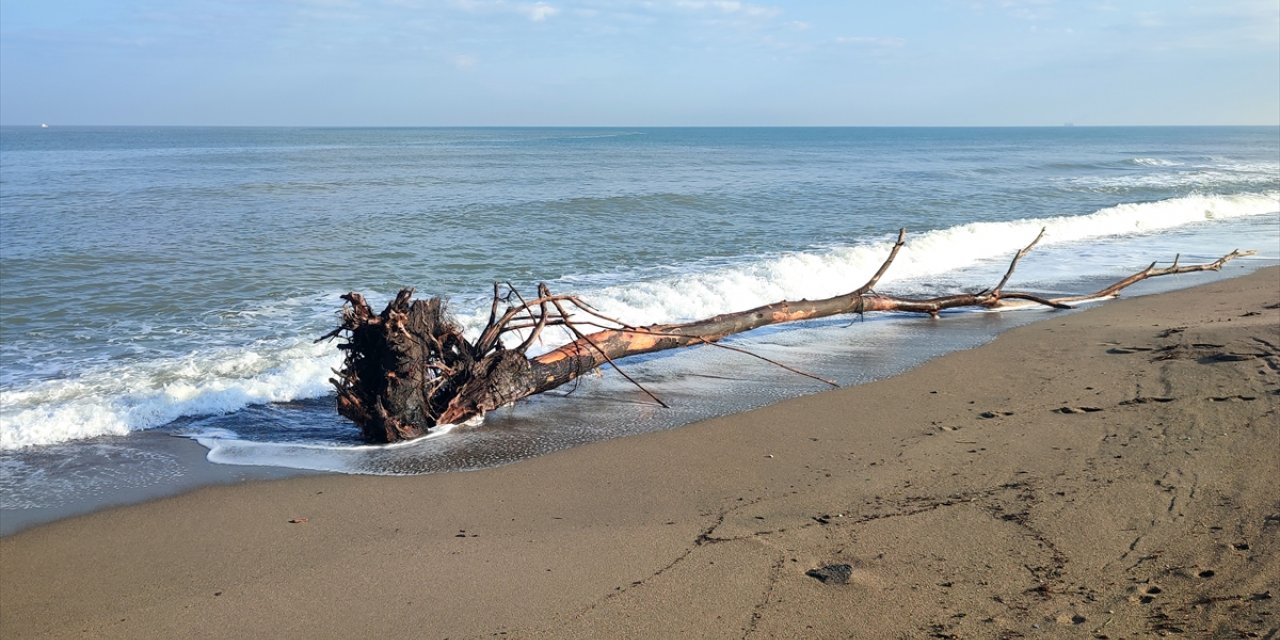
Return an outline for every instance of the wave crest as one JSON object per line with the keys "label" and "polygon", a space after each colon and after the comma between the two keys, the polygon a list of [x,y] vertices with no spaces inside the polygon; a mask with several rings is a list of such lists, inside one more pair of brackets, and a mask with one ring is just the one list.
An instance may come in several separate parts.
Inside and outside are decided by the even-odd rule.
{"label": "wave crest", "polygon": [[[110,365],[62,379],[46,380],[0,391],[0,451],[153,428],[186,416],[228,413],[251,405],[319,397],[332,392],[327,379],[342,357],[330,344],[313,344],[307,335],[283,340],[263,341],[241,348],[195,352],[179,358],[163,358]],[[892,240],[769,256],[744,257],[741,262],[713,268],[664,270],[680,274],[638,279],[576,292],[606,314],[638,324],[682,321],[745,309],[787,298],[820,298],[845,293],[865,281],[882,263]],[[1045,227],[1044,246],[1156,232],[1198,222],[1270,214],[1280,211],[1280,191],[1241,195],[1195,195],[1147,203],[1120,204],[1083,215],[972,223],[922,233],[911,238],[882,284],[944,279],[943,274],[991,260],[1004,261]],[[475,333],[487,318],[487,305],[460,319]]]}

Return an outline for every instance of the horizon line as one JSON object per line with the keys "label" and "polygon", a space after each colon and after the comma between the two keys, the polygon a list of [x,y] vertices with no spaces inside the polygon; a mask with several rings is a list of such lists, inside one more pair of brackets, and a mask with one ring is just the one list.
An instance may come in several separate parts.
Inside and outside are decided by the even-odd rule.
{"label": "horizon line", "polygon": [[864,128],[901,129],[918,128],[922,129],[967,128],[1124,128],[1147,127],[1151,128],[1194,127],[1280,127],[1280,122],[1266,123],[1224,123],[1168,124],[1157,123],[1135,124],[1079,124],[1070,122],[1055,124],[666,124],[410,124],[171,124],[104,124],[31,122],[33,123],[0,123],[0,127],[47,128],[61,127],[174,128],[331,128],[398,129],[419,128],[423,129],[546,128],[607,129],[629,128],[636,129],[786,129],[841,129]]}

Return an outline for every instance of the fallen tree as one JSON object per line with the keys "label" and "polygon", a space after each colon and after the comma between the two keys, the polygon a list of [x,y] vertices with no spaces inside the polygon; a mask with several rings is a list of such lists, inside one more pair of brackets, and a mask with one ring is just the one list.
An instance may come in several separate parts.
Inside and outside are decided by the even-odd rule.
{"label": "fallen tree", "polygon": [[[346,353],[343,365],[334,379],[339,414],[355,422],[368,443],[389,443],[421,437],[437,425],[460,423],[524,398],[561,386],[608,363],[657,402],[663,402],[615,365],[616,359],[705,343],[767,360],[740,348],[716,344],[725,337],[769,325],[840,315],[884,311],[928,314],[935,317],[943,310],[965,307],[1000,308],[1016,303],[1069,309],[1072,303],[1114,296],[1127,287],[1152,277],[1219,269],[1229,260],[1251,253],[1235,251],[1209,263],[1159,267],[1155,264],[1094,293],[1048,299],[1031,293],[1004,290],[1020,260],[1039,242],[1045,232],[1016,254],[997,286],[976,292],[921,298],[886,295],[873,290],[905,244],[905,230],[901,230],[884,263],[865,284],[843,295],[817,300],[788,300],[687,323],[636,326],[605,316],[576,296],[553,294],[545,284],[539,284],[536,298],[526,299],[512,286],[495,283],[488,322],[475,341],[466,338],[440,298],[412,300],[414,289],[404,289],[377,315],[359,293],[347,293],[340,326],[319,340],[343,338],[337,347]],[[548,327],[563,327],[575,339],[535,358],[525,355]],[[502,339],[514,336],[520,344],[509,348]],[[769,360],[797,374],[811,375]]]}

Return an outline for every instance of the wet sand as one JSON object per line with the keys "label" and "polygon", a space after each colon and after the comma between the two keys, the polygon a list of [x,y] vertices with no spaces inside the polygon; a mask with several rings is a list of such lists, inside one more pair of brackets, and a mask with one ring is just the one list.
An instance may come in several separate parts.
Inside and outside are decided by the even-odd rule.
{"label": "wet sand", "polygon": [[1280,268],[1196,288],[1114,302],[1010,331],[985,347],[949,355],[890,380],[782,402],[766,408],[668,431],[590,445],[502,468],[410,478],[318,476],[205,488],[189,494],[66,520],[0,539],[0,632],[5,637],[518,637],[531,638],[956,637],[1276,637],[1280,619]]}

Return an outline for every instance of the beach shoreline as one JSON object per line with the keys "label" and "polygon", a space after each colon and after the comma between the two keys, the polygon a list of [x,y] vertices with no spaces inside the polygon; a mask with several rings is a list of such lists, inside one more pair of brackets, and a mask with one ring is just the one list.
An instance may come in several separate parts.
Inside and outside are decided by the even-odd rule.
{"label": "beach shoreline", "polygon": [[[42,486],[14,486],[6,499],[15,502],[42,500],[38,506],[0,506],[0,538],[65,519],[164,498],[178,496],[204,487],[325,473],[284,467],[224,465],[207,460],[209,450],[195,440],[160,429],[140,431],[124,436],[98,438],[88,443],[75,441],[51,447],[53,452],[35,450],[23,461],[40,470],[38,455],[55,461],[49,467],[58,471],[54,478],[64,482],[52,486],[47,482]],[[103,448],[107,453],[83,452],[74,448]],[[101,476],[106,473],[111,474],[106,480]],[[107,479],[115,484],[105,486]],[[112,468],[113,463],[125,468]],[[121,463],[122,456],[128,464]]]}
{"label": "beach shoreline", "polygon": [[[482,424],[428,443],[420,441],[391,458],[391,450],[369,453],[335,446],[327,454],[350,457],[344,470],[341,458],[315,460],[338,466],[307,466],[307,452],[326,448],[256,446],[252,441],[200,439],[188,419],[155,429],[6,452],[0,458],[10,477],[1,478],[0,537],[67,518],[182,494],[208,486],[326,473],[405,475],[467,471],[502,466],[597,441],[680,427],[705,420],[748,411],[791,398],[821,392],[828,387],[777,369],[774,365],[732,354],[680,351],[629,359],[624,366],[673,405],[657,413],[636,388],[609,376],[588,377],[566,394],[554,391],[490,413]],[[781,325],[744,334],[741,346],[766,352],[781,346],[790,353],[783,360],[803,359],[805,369],[849,387],[889,378],[943,355],[987,343],[1004,331],[1063,313],[1042,307],[998,312],[972,311],[949,312],[935,324],[915,314],[872,314],[850,331],[844,318]],[[1269,258],[1248,258],[1216,271],[1142,281],[1125,292],[1126,297],[1153,294],[1235,277],[1276,262]],[[327,421],[346,422],[333,415],[331,397],[290,404],[322,412]],[[1114,278],[1083,279],[1067,290],[1090,290],[1109,284]],[[313,414],[293,414],[279,417],[307,425]],[[236,415],[211,418],[234,425]],[[383,470],[372,462],[381,454]]]}
{"label": "beach shoreline", "polygon": [[[1268,633],[1280,625],[1276,528],[1280,524],[1277,411],[1280,388],[1280,267],[1197,287],[1118,301],[1010,330],[983,347],[947,355],[887,380],[783,401],[768,407],[669,430],[590,444],[502,467],[471,472],[399,477],[321,475],[220,486],[44,525],[0,539],[0,625],[10,637],[227,637],[232,635],[478,637],[501,633],[516,637],[992,637],[1020,635],[1138,637],[1178,629],[1193,633]],[[826,584],[805,572],[843,564]]]}

